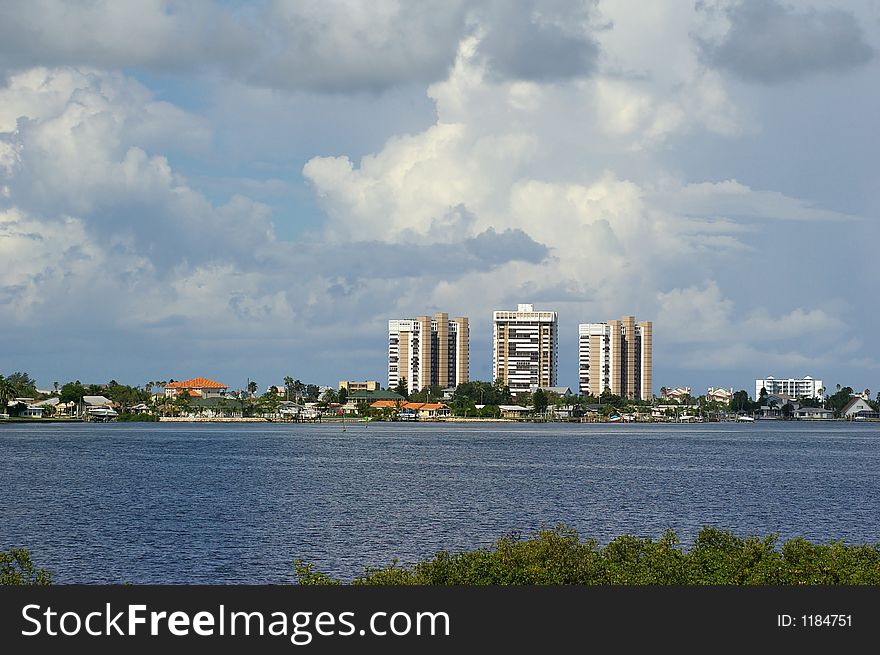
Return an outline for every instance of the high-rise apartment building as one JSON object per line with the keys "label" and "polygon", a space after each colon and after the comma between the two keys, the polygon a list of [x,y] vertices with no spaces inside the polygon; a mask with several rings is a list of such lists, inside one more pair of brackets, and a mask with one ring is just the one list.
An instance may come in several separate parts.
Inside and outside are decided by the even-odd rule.
{"label": "high-rise apartment building", "polygon": [[637,323],[634,316],[625,316],[619,320],[579,325],[579,390],[582,395],[600,396],[607,388],[613,394],[632,399],[649,400],[653,398],[652,385],[652,322]]}
{"label": "high-rise apartment building", "polygon": [[783,396],[795,399],[804,397],[809,398],[821,398],[824,391],[822,380],[816,379],[808,376],[798,379],[791,378],[787,379],[777,379],[771,376],[764,379],[756,379],[755,386],[755,400],[759,399],[761,388],[765,389],[768,394]]}
{"label": "high-rise apartment building", "polygon": [[552,311],[535,311],[532,304],[518,304],[518,311],[495,311],[493,317],[493,377],[503,381],[514,395],[529,391],[535,387],[552,387],[557,385],[557,313]]}
{"label": "high-rise apartment building", "polygon": [[439,385],[444,388],[457,386],[468,381],[469,359],[469,325],[467,317],[458,317],[450,320],[447,313],[437,313],[434,317],[420,316],[414,319],[389,319],[388,328],[388,388],[395,388],[401,378],[405,379],[408,392],[416,392],[429,385]]}

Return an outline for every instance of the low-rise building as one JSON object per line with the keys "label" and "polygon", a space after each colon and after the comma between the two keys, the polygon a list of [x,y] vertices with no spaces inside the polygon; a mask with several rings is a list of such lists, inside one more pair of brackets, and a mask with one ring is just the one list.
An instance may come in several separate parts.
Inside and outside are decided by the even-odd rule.
{"label": "low-rise building", "polygon": [[679,402],[687,398],[691,398],[691,387],[687,386],[681,387],[682,386],[673,388],[663,387],[661,390],[661,399],[668,400],[674,400]]}
{"label": "low-rise building", "polygon": [[794,418],[800,420],[827,420],[833,418],[833,412],[824,408],[808,407],[802,407],[794,410],[793,415]]}
{"label": "low-rise building", "polygon": [[30,404],[23,409],[19,415],[24,417],[31,418],[42,418],[44,410],[44,407],[36,405]]}
{"label": "low-rise building", "polygon": [[347,397],[347,404],[353,404],[355,408],[370,405],[375,402],[380,400],[401,401],[407,400],[403,396],[395,392],[387,390],[367,391],[357,391],[349,393]]}
{"label": "low-rise building", "polygon": [[498,405],[502,418],[518,418],[526,416],[532,409],[518,405]]}
{"label": "low-rise building", "polygon": [[855,396],[841,409],[841,417],[851,420],[858,420],[878,418],[878,413],[862,396]]}
{"label": "low-rise building", "polygon": [[402,414],[407,414],[420,419],[432,419],[441,418],[449,416],[451,412],[449,407],[443,403],[420,403],[397,400],[378,400],[370,404],[371,408],[380,410],[385,409],[392,409],[397,411]]}
{"label": "low-rise building", "polygon": [[365,391],[375,392],[381,390],[380,382],[375,380],[359,381],[341,380],[339,382],[338,389],[344,389],[350,393],[354,392]]}
{"label": "low-rise building", "polygon": [[187,392],[192,397],[206,398],[219,397],[225,396],[228,386],[206,378],[200,377],[182,381],[173,381],[166,384],[164,388],[166,398],[172,398]]}
{"label": "low-rise building", "polygon": [[730,402],[733,397],[733,388],[726,389],[722,388],[709,387],[707,391],[706,398],[708,401],[722,403],[726,404]]}

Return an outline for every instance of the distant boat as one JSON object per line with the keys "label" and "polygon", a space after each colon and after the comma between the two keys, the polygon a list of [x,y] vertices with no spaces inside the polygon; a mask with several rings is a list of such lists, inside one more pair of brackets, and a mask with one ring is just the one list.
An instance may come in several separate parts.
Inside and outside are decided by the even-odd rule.
{"label": "distant boat", "polygon": [[744,416],[737,416],[736,421],[741,422],[753,422],[756,420],[752,417],[746,416],[742,415]]}
{"label": "distant boat", "polygon": [[609,416],[608,421],[611,422],[622,422],[624,418],[616,414],[614,414]]}

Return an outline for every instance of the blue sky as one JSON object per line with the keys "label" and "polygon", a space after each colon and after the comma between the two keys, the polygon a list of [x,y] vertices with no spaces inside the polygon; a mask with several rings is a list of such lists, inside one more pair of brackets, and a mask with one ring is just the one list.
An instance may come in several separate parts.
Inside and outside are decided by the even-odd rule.
{"label": "blue sky", "polygon": [[878,195],[880,13],[875,2],[682,1],[356,2],[96,2],[83,5],[44,1],[6,3],[0,37],[0,373],[27,370],[43,386],[74,379],[142,384],[149,380],[208,376],[233,386],[279,384],[285,375],[320,384],[363,378],[385,380],[386,320],[442,311],[471,317],[471,378],[491,376],[491,312],[529,301],[560,316],[559,383],[576,386],[576,325],[630,315],[655,322],[654,386],[752,388],[755,377],[811,375],[833,385],[880,389],[880,366],[874,341],[878,330]]}

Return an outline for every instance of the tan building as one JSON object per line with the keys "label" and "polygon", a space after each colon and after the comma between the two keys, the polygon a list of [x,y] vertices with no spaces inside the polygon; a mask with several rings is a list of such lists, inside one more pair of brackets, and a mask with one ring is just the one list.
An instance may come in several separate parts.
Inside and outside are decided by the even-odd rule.
{"label": "tan building", "polygon": [[538,387],[545,388],[557,386],[557,313],[553,311],[535,311],[532,304],[519,304],[517,311],[495,311],[493,315],[493,378],[502,380],[509,388],[513,395],[529,392]]}
{"label": "tan building", "polygon": [[632,399],[651,400],[653,396],[652,387],[652,325],[651,321],[637,323],[634,316],[626,316],[618,320],[613,320],[603,323],[579,324],[579,390],[582,395],[600,396],[607,388],[613,394]]}
{"label": "tan building", "polygon": [[405,379],[408,391],[416,392],[430,385],[439,385],[444,388],[453,387],[468,381],[469,367],[469,323],[466,317],[449,318],[448,313],[436,313],[434,317],[420,316],[414,319],[389,319],[388,335],[388,388],[395,389],[400,379]]}
{"label": "tan building", "polygon": [[679,402],[686,398],[691,399],[692,397],[692,392],[691,387],[687,386],[682,387],[681,386],[672,388],[666,387],[662,387],[660,397],[665,400],[674,400]]}
{"label": "tan building", "polygon": [[340,380],[338,388],[340,390],[344,389],[349,392],[364,391],[368,391],[372,392],[380,390],[381,388],[379,381],[358,381]]}
{"label": "tan building", "polygon": [[722,388],[709,387],[706,396],[707,400],[722,403],[729,403],[733,396],[733,388],[726,389]]}
{"label": "tan building", "polygon": [[164,388],[165,396],[169,398],[177,396],[186,393],[193,397],[199,397],[203,398],[218,397],[225,394],[228,386],[206,378],[201,377],[188,380],[167,383]]}

